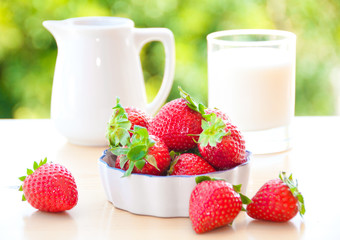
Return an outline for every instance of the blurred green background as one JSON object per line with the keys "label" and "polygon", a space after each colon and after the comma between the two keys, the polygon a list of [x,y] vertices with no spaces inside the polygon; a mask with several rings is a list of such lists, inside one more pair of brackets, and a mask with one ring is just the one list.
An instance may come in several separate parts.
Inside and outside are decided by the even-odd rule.
{"label": "blurred green background", "polygon": [[[57,50],[54,38],[42,25],[43,20],[59,20],[73,17],[90,16],[117,16],[131,18],[137,27],[167,27],[174,33],[176,44],[176,68],[174,85],[168,100],[178,97],[177,86],[180,85],[198,99],[207,103],[207,56],[206,35],[212,32],[229,29],[245,29],[258,28],[287,30],[294,32],[297,36],[296,107],[296,115],[334,115],[339,113],[338,106],[340,67],[340,0],[334,0],[236,0],[96,0],[56,0],[52,1],[36,0],[0,0],[0,118],[49,118],[51,93]],[[164,64],[164,49],[160,43],[150,43],[143,48],[141,56],[149,101],[156,95],[162,79]]]}

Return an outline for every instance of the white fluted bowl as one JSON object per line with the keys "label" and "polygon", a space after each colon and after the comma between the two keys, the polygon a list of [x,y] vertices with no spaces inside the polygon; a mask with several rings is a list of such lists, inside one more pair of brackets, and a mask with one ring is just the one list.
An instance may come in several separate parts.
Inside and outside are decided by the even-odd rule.
{"label": "white fluted bowl", "polygon": [[[120,169],[114,168],[115,164],[116,156],[109,151],[105,150],[103,154],[98,161],[99,168],[101,179],[107,198],[115,207],[137,214],[161,217],[189,217],[189,201],[191,193],[196,184],[195,179],[196,176],[158,176],[138,174],[132,174],[127,177],[123,177],[124,171]],[[249,163],[251,154],[247,151],[247,161],[243,164],[231,169],[227,170],[204,174],[216,178],[222,178],[234,185],[242,184],[241,192],[245,194],[247,188],[250,168]]]}

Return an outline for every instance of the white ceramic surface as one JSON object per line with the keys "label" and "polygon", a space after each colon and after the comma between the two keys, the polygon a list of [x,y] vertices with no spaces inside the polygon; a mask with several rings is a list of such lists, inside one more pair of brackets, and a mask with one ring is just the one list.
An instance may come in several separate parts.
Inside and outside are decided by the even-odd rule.
{"label": "white ceramic surface", "polygon": [[[112,108],[116,102],[116,96],[120,97],[123,106],[133,106],[143,109],[152,115],[159,109],[166,99],[172,86],[175,62],[175,51],[173,34],[169,29],[161,28],[135,28],[132,20],[124,18],[112,17],[83,17],[57,21],[46,21],[42,24],[54,35],[58,48],[58,52],[53,83],[51,107],[51,117],[60,133],[66,137],[70,142],[83,145],[108,145],[105,137],[106,125],[112,113]],[[144,44],[151,41],[160,41],[164,46],[166,59],[165,61],[164,78],[158,93],[151,103],[147,103],[144,83],[139,54]]]}
{"label": "white ceramic surface", "polygon": [[[188,217],[189,213],[189,203],[190,195],[195,185],[195,176],[156,176],[136,174],[132,174],[131,176],[122,178],[124,171],[113,167],[116,157],[109,151],[105,151],[103,155],[98,161],[99,168],[102,184],[108,199],[115,207],[137,214],[161,217]],[[206,174],[212,177],[222,178],[233,184],[242,184],[241,192],[246,193],[248,183],[250,167],[249,165],[250,153],[248,153],[247,162],[233,169]]]}

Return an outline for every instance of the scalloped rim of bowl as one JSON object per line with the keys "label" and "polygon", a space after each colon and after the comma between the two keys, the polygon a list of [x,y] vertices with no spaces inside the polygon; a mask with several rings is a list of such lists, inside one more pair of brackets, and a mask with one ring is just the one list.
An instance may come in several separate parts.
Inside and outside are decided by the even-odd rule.
{"label": "scalloped rim of bowl", "polygon": [[[191,193],[196,184],[195,179],[198,175],[159,176],[133,173],[128,177],[122,177],[125,171],[114,167],[115,160],[116,156],[106,149],[98,160],[100,175],[103,186],[108,200],[117,208],[125,210],[135,214],[156,216],[159,217],[189,217],[189,201]],[[228,170],[218,171],[201,175],[206,175],[217,178],[222,178],[234,185],[242,184],[241,192],[245,194],[248,184],[250,168],[250,159],[251,153],[247,150],[247,161],[242,164]]]}

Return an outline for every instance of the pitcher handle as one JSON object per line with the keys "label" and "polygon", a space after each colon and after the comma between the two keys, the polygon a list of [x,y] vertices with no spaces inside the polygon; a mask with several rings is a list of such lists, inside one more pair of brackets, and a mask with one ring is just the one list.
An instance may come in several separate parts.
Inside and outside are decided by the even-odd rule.
{"label": "pitcher handle", "polygon": [[157,111],[164,103],[171,89],[173,81],[174,76],[175,64],[175,45],[173,33],[169,29],[165,28],[134,28],[134,35],[135,45],[139,53],[143,46],[148,42],[155,41],[159,41],[163,44],[165,51],[165,63],[164,74],[161,86],[157,94],[151,103],[147,104],[146,110],[149,114],[154,115]]}

